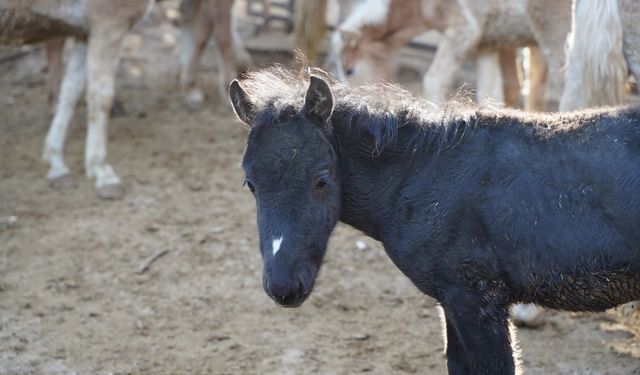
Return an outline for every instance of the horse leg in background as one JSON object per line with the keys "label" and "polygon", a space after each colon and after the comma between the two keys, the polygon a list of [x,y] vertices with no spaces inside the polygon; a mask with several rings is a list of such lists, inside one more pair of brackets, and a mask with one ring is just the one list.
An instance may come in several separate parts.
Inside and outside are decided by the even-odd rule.
{"label": "horse leg in background", "polygon": [[499,58],[500,70],[502,74],[504,97],[504,104],[508,107],[515,108],[519,106],[520,90],[520,82],[518,73],[517,56],[517,50],[514,48],[500,48],[498,52]]}
{"label": "horse leg in background", "polygon": [[528,111],[545,111],[545,92],[548,73],[547,64],[545,59],[538,47],[531,46],[528,48],[529,52],[529,67],[528,71],[529,85],[529,92],[527,96],[525,108]]}
{"label": "horse leg in background", "polygon": [[[566,41],[571,25],[571,0],[527,0],[527,14],[538,45],[538,51],[545,59],[548,78],[545,93],[544,110],[556,111],[565,85]],[[532,109],[536,109],[538,104],[535,104]],[[530,95],[534,91],[530,90]],[[532,82],[535,80],[531,77]]]}
{"label": "horse leg in background", "polygon": [[313,1],[305,1],[296,3],[295,13],[294,17],[295,47],[303,52],[306,57],[307,63],[311,66],[315,66],[317,63],[318,50],[325,36],[327,30],[326,21],[327,0],[315,0]]}
{"label": "horse leg in background", "polygon": [[477,22],[467,22],[466,18],[454,23],[444,31],[442,40],[439,45],[433,61],[429,69],[423,78],[423,85],[424,93],[426,98],[437,103],[441,103],[445,101],[447,96],[447,92],[451,87],[467,56],[477,47],[481,37],[481,31],[478,26]]}
{"label": "horse leg in background", "polygon": [[43,157],[50,165],[47,177],[52,185],[57,188],[73,186],[73,182],[70,175],[68,167],[65,165],[63,157],[64,145],[68,127],[74,112],[75,107],[79,98],[84,90],[86,82],[86,70],[87,48],[84,42],[77,40],[71,50],[66,67],[60,89],[60,93],[57,101],[55,113],[51,125],[47,134],[44,148]]}
{"label": "horse leg in background", "polygon": [[447,339],[454,338],[453,347],[447,346],[447,357],[449,370],[462,370],[466,369],[460,358],[463,350],[468,363],[468,372],[456,372],[462,374],[516,374],[516,360],[511,342],[512,338],[506,308],[493,303],[475,293],[471,293],[461,288],[446,291],[441,301],[446,320]]}
{"label": "horse leg in background", "polygon": [[248,51],[246,46],[239,33],[237,23],[237,17],[233,13],[233,6],[230,10],[231,18],[230,17],[233,52],[234,63],[236,68],[239,72],[246,70],[254,65],[251,55]]}
{"label": "horse leg in background", "polygon": [[93,29],[88,43],[87,64],[87,80],[88,126],[85,153],[85,168],[87,176],[96,179],[95,184],[99,197],[107,199],[115,199],[121,197],[124,192],[120,179],[110,165],[106,163],[107,149],[107,126],[110,110],[113,103],[115,76],[119,60],[122,43],[129,28],[127,24],[117,27],[107,21],[105,25],[96,25]]}
{"label": "horse leg in background", "polygon": [[213,36],[216,42],[218,66],[219,93],[221,98],[226,98],[229,84],[237,77],[237,71],[234,56],[234,39],[232,29],[232,10],[234,0],[209,0],[209,13],[212,18],[213,28]]}
{"label": "horse leg in background", "polygon": [[48,90],[48,101],[50,110],[54,113],[57,105],[62,78],[64,70],[63,62],[62,58],[64,45],[66,38],[55,38],[47,41],[44,44],[46,54],[48,70],[47,82]]}
{"label": "horse leg in background", "polygon": [[212,31],[212,25],[211,18],[208,7],[203,6],[202,0],[182,0],[180,4],[181,17],[181,44],[180,63],[181,67],[180,72],[180,84],[186,105],[191,108],[197,108],[201,106],[204,100],[204,95],[202,91],[196,84],[196,77],[202,55],[206,46]]}
{"label": "horse leg in background", "polygon": [[505,104],[504,89],[502,73],[500,67],[500,63],[499,54],[496,52],[481,52],[476,59],[477,63],[477,102],[481,104],[497,104],[501,106]]}

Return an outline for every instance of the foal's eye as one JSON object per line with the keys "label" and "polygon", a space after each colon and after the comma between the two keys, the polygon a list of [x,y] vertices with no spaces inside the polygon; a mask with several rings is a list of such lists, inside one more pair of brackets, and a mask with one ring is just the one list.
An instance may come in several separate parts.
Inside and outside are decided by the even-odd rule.
{"label": "foal's eye", "polygon": [[348,76],[352,76],[354,73],[354,68],[352,67],[350,67],[345,70],[345,74]]}
{"label": "foal's eye", "polygon": [[319,190],[327,186],[328,183],[326,177],[320,177],[316,182],[315,186],[315,190]]}
{"label": "foal's eye", "polygon": [[243,186],[245,186],[249,189],[251,193],[255,193],[255,189],[253,185],[250,181],[246,180],[245,180],[243,184]]}

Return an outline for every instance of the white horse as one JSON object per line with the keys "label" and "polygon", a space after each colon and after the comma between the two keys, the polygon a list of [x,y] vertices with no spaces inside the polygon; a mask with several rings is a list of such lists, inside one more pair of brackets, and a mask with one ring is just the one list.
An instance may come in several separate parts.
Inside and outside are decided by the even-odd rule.
{"label": "white horse", "polygon": [[70,172],[63,159],[63,151],[67,130],[77,102],[86,87],[88,107],[88,126],[85,153],[85,169],[88,177],[94,178],[98,195],[103,198],[119,198],[123,193],[121,180],[106,160],[107,152],[107,125],[114,94],[114,80],[124,38],[134,23],[141,19],[152,7],[155,0],[0,0],[0,43],[17,45],[38,42],[61,37],[71,37],[75,38],[63,76],[54,116],[46,138],[43,158],[51,164],[47,177],[53,185],[65,186],[72,183]]}
{"label": "white horse", "polygon": [[640,3],[633,0],[574,0],[572,28],[569,38],[568,60],[565,78],[566,82],[559,109],[565,111],[598,106],[615,105],[623,103],[625,99],[625,88],[630,71],[635,77],[637,82],[640,82],[640,26],[637,21],[640,14]]}

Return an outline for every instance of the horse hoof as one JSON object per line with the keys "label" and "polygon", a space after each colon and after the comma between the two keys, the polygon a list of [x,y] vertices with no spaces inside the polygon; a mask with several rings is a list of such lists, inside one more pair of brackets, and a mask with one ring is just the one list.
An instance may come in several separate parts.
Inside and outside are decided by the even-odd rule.
{"label": "horse hoof", "polygon": [[110,118],[125,117],[128,115],[126,110],[122,102],[122,101],[116,99],[115,101],[114,99],[110,112]]}
{"label": "horse hoof", "polygon": [[50,178],[49,181],[51,187],[56,190],[65,190],[70,189],[75,187],[75,183],[73,179],[70,174],[67,173],[53,178]]}
{"label": "horse hoof", "polygon": [[189,109],[194,110],[200,109],[203,105],[204,101],[204,94],[199,90],[193,90],[189,92],[188,92],[184,100],[185,104]]}
{"label": "horse hoof", "polygon": [[100,198],[104,199],[113,200],[122,198],[124,195],[124,189],[122,184],[110,184],[97,188],[97,194]]}

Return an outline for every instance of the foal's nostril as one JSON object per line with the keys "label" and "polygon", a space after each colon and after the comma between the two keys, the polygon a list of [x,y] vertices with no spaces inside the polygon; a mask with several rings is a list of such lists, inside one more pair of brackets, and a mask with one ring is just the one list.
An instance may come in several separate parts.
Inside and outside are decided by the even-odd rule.
{"label": "foal's nostril", "polygon": [[285,306],[291,306],[293,307],[298,306],[303,302],[307,295],[304,291],[305,290],[299,280],[293,281],[292,282],[271,280],[265,280],[265,290],[272,299],[279,304]]}

